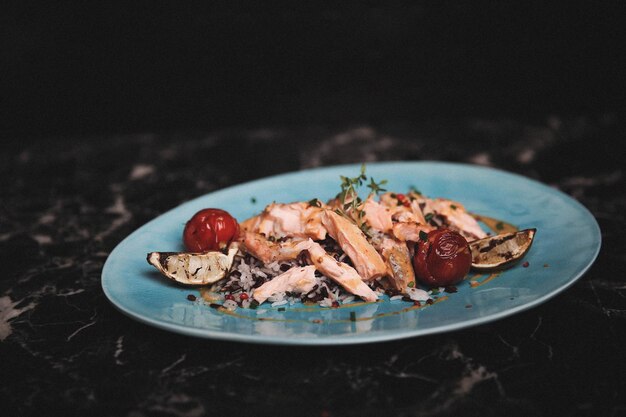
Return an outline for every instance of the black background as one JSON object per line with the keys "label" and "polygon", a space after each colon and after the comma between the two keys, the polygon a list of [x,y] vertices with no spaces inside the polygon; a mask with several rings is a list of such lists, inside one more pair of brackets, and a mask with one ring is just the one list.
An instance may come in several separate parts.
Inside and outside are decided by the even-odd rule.
{"label": "black background", "polygon": [[620,2],[406,2],[394,1],[344,2],[276,2],[232,1],[195,4],[183,2],[118,3],[104,2],[13,2],[4,6],[0,18],[2,30],[1,131],[4,139],[223,128],[230,127],[327,124],[359,122],[374,123],[398,120],[426,120],[434,118],[493,117],[531,118],[536,116],[590,114],[623,110],[625,83],[620,59],[624,53],[624,12]]}

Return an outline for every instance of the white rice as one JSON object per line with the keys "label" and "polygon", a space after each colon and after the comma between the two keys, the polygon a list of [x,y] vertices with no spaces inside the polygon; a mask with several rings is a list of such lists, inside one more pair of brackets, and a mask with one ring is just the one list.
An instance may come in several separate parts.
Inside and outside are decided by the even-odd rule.
{"label": "white rice", "polygon": [[333,301],[332,299],[327,297],[328,298],[324,298],[319,304],[320,307],[332,307],[333,303]]}
{"label": "white rice", "polygon": [[345,296],[342,300],[342,304],[348,304],[354,302],[355,298],[355,296],[351,295],[347,296]]}
{"label": "white rice", "polygon": [[268,269],[276,273],[279,273],[280,271],[281,264],[279,262],[275,261],[264,266]]}
{"label": "white rice", "polygon": [[426,301],[431,298],[428,292],[425,291],[421,289],[415,288],[407,288],[407,294],[412,300],[417,301]]}
{"label": "white rice", "polygon": [[[235,301],[228,300],[224,303],[224,307],[233,310],[237,307],[237,300],[242,308],[249,308],[254,300],[252,296],[255,288],[276,276],[281,274],[287,269],[298,265],[298,261],[262,263],[256,259],[249,256],[236,256],[233,272],[228,281],[221,283],[216,290],[225,293],[232,293],[235,297]],[[333,307],[333,305],[353,303],[358,298],[341,287],[335,282],[324,276],[316,276],[316,288],[306,295],[281,292],[273,294],[266,301],[273,307],[292,305],[301,301],[303,295],[306,299],[314,300],[322,307]],[[430,298],[425,291],[417,289],[407,289],[407,294],[412,300],[424,301]],[[386,291],[380,287],[372,288],[380,299]],[[240,293],[248,294],[248,299],[242,300],[236,296]],[[393,301],[402,299],[403,295],[397,295],[389,298]],[[346,260],[346,254],[341,254],[337,260],[341,261]]]}

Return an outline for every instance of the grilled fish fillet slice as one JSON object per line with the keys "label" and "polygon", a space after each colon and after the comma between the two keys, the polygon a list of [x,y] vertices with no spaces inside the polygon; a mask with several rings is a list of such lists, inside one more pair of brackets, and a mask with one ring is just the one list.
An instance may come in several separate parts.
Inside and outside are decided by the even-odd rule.
{"label": "grilled fish fillet slice", "polygon": [[311,238],[317,240],[323,240],[326,236],[326,231],[321,222],[321,216],[323,209],[315,205],[311,205],[307,202],[295,202],[287,204],[279,204],[275,203],[268,205],[262,213],[258,215],[248,219],[240,224],[242,230],[263,234],[268,237],[271,236],[278,238],[287,237]]}
{"label": "grilled fish fillet slice", "polygon": [[367,222],[372,229],[385,233],[391,230],[393,226],[391,214],[391,210],[378,202],[374,201],[372,197],[369,197],[363,204],[362,208],[365,214],[364,220]]}
{"label": "grilled fish fillet slice", "polygon": [[448,199],[437,198],[437,199],[430,200],[429,205],[436,213],[445,217],[451,228],[456,230],[466,238],[470,242],[474,240],[481,239],[487,236],[478,223],[475,218],[468,213],[462,204]]}
{"label": "grilled fish fillet slice", "polygon": [[418,242],[420,238],[420,231],[427,233],[432,230],[432,227],[426,225],[420,224],[413,222],[399,222],[394,224],[392,231],[393,236],[397,239],[404,242],[409,241]]}
{"label": "grilled fish fillet slice", "polygon": [[383,237],[377,247],[388,265],[389,271],[389,276],[388,281],[395,290],[401,291],[405,291],[411,282],[415,285],[415,276],[410,254],[409,250],[406,243],[387,237]]}
{"label": "grilled fish fillet slice", "polygon": [[281,242],[274,242],[270,241],[261,234],[252,232],[244,232],[242,241],[245,251],[249,253],[264,263],[270,263],[276,261],[284,261],[296,259],[299,254],[305,249],[302,246],[306,240],[298,239],[294,239]]}
{"label": "grilled fish fillet slice", "polygon": [[335,281],[349,292],[362,298],[363,300],[372,302],[377,300],[378,296],[362,279],[355,269],[344,263],[336,260],[331,256],[317,243],[309,241],[308,251],[312,262],[317,270]]}
{"label": "grilled fish fillet slice", "polygon": [[330,210],[325,210],[322,215],[322,223],[330,235],[339,245],[346,254],[351,260],[357,272],[364,280],[369,281],[379,278],[385,275],[386,271],[386,265],[382,258],[371,244],[367,240],[362,231],[351,221]]}
{"label": "grilled fish fillet slice", "polygon": [[385,207],[390,211],[393,221],[402,222],[413,222],[423,224],[427,224],[420,204],[424,203],[426,199],[420,195],[419,195],[412,192],[408,194],[410,198],[410,203],[408,207],[398,202],[397,197],[393,197],[394,193],[385,193],[380,198],[380,204]]}
{"label": "grilled fish fillet slice", "polygon": [[261,304],[265,301],[272,295],[281,292],[307,293],[312,290],[316,283],[315,272],[316,268],[312,265],[308,265],[303,267],[293,267],[282,274],[275,277],[254,290],[253,295],[254,299]]}

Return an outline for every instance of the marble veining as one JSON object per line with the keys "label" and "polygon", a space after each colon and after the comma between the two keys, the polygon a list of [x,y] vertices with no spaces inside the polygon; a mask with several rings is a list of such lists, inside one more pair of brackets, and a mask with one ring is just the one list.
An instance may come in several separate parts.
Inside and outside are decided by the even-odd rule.
{"label": "marble veining", "polygon": [[[51,144],[37,141],[1,154],[0,252],[3,268],[0,277],[0,392],[5,416],[58,415],[123,416],[343,416],[475,416],[625,415],[626,266],[626,193],[623,158],[614,148],[626,134],[625,119],[617,114],[570,118],[553,115],[533,122],[502,119],[330,127],[319,126],[240,129],[203,133],[152,134],[90,138],[58,138]],[[103,295],[100,285],[100,271],[110,251],[128,234],[154,217],[194,197],[234,184],[274,174],[320,166],[384,160],[444,160],[491,166],[525,175],[560,189],[589,207],[601,226],[604,246],[596,263],[577,284],[543,305],[502,320],[460,331],[379,344],[339,347],[258,346],[196,339],[169,333],[136,322],[116,311]]]}

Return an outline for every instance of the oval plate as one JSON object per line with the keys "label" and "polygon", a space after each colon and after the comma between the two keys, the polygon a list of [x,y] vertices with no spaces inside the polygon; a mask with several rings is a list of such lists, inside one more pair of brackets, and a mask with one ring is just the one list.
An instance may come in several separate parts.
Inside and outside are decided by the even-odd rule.
{"label": "oval plate", "polygon": [[[524,229],[533,227],[538,229],[532,248],[526,256],[527,268],[520,264],[498,275],[471,276],[457,286],[457,293],[441,293],[434,304],[417,307],[408,302],[392,301],[385,297],[376,303],[359,303],[334,309],[296,305],[279,308],[264,304],[255,310],[239,309],[231,314],[212,308],[202,300],[198,289],[178,286],[160,275],[146,260],[147,252],[182,250],[181,237],[184,224],[196,211],[206,207],[224,208],[241,221],[258,213],[270,202],[308,201],[313,198],[324,200],[334,197],[339,190],[339,176],[358,176],[360,165],[336,166],[286,174],[258,180],[214,192],[188,202],[162,215],[138,229],[118,245],[109,256],[102,272],[102,286],[106,295],[117,308],[134,319],[166,330],[198,337],[255,343],[317,345],[368,343],[405,338],[459,329],[502,318],[540,304],[573,284],[591,266],[600,249],[601,237],[598,224],[586,208],[560,191],[521,176],[485,167],[437,162],[393,162],[368,164],[366,174],[378,180],[387,179],[386,189],[401,192],[414,185],[427,196],[449,198],[463,203],[470,212],[503,220]],[[199,299],[193,302],[186,299],[192,293]]]}

